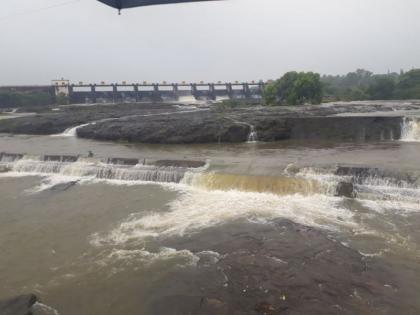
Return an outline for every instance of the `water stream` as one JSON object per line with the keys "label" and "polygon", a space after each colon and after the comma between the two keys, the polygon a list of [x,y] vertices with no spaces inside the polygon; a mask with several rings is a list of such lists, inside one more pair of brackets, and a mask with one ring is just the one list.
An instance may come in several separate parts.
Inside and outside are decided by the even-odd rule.
{"label": "water stream", "polygon": [[401,141],[412,142],[419,142],[420,140],[420,119],[411,117],[410,118],[406,117],[403,122],[402,129]]}

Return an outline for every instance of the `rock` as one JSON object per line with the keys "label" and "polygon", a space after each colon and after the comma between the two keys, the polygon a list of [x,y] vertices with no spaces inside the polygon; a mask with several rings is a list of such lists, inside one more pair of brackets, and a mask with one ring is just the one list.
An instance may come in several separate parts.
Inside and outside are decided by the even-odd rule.
{"label": "rock", "polygon": [[37,297],[32,294],[28,295],[23,295],[13,298],[4,300],[0,300],[0,315],[31,315],[31,308],[37,301]]}
{"label": "rock", "polygon": [[336,192],[336,196],[340,197],[355,198],[356,194],[355,192],[353,183],[345,182],[341,182],[337,185]]}
{"label": "rock", "polygon": [[[186,144],[193,143],[235,143],[246,142],[251,131],[251,126],[258,131],[258,141],[303,140],[376,141],[400,138],[403,118],[395,116],[383,117],[363,116],[363,112],[388,111],[386,105],[371,105],[355,106],[351,104],[323,106],[269,107],[254,107],[233,109],[221,112],[214,108],[191,110],[185,110],[172,106],[160,104],[93,106],[85,108],[69,108],[59,112],[42,113],[37,115],[4,120],[0,120],[0,133],[33,134],[43,135],[60,133],[68,128],[92,122],[97,122],[77,129],[78,137],[91,139],[148,143]],[[361,116],[334,116],[334,114],[360,112]]]}
{"label": "rock", "polygon": [[77,181],[70,181],[72,182],[62,183],[52,186],[53,187],[49,188],[49,191],[56,192],[58,192],[65,191],[74,186],[79,182]]}
{"label": "rock", "polygon": [[[383,282],[383,272],[379,267],[366,271],[366,260],[355,250],[344,246],[339,242],[334,241],[321,231],[285,220],[278,220],[268,225],[236,222],[223,227],[214,227],[195,235],[193,240],[184,238],[170,240],[165,246],[193,250],[197,243],[207,249],[220,254],[220,259],[212,265],[199,265],[192,270],[184,270],[167,276],[160,287],[156,289],[155,298],[145,314],[161,314],[170,315],[185,314],[202,315],[206,314],[253,315],[311,314],[315,315],[334,314],[377,314],[375,305],[386,305],[384,313],[397,313],[400,306],[399,297],[394,297],[395,293],[385,287]],[[360,295],[359,299],[352,298],[355,287]],[[396,280],[390,274],[387,282]]]}
{"label": "rock", "polygon": [[107,161],[108,164],[123,165],[130,166],[134,166],[140,163],[139,159],[121,158],[108,158]]}
{"label": "rock", "polygon": [[202,167],[206,165],[206,162],[202,161],[182,160],[159,160],[152,163],[152,164],[157,166],[172,167],[180,167],[193,168],[197,168]]}

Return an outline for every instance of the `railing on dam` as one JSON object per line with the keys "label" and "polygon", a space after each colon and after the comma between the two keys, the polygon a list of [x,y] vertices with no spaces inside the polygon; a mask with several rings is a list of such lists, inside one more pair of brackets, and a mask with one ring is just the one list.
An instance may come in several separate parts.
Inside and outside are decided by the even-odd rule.
{"label": "railing on dam", "polygon": [[69,98],[71,103],[76,103],[117,102],[122,102],[127,101],[131,102],[152,101],[178,101],[183,99],[188,100],[207,100],[230,99],[261,99],[266,82],[245,82],[241,83],[237,82],[235,83],[175,83],[171,84],[165,83],[159,84],[155,83],[131,84],[72,84],[67,86]]}

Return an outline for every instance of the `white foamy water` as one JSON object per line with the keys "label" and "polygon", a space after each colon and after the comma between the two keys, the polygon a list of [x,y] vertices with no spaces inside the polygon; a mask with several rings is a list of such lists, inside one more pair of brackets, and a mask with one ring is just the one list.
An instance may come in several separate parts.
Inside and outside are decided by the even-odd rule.
{"label": "white foamy water", "polygon": [[248,136],[247,142],[250,143],[254,143],[258,141],[258,134],[254,126],[252,125],[250,125],[250,134]]}
{"label": "white foamy water", "polygon": [[273,194],[241,192],[237,191],[206,191],[198,189],[190,189],[170,204],[170,210],[165,213],[156,213],[151,215],[133,214],[116,228],[106,235],[95,235],[92,240],[93,245],[108,244],[120,245],[132,242],[141,242],[150,237],[164,238],[174,236],[181,236],[193,233],[212,226],[228,223],[239,219],[256,220],[264,222],[279,218],[285,218],[301,224],[333,230],[337,230],[341,227],[349,229],[357,228],[357,224],[353,220],[353,213],[340,205],[341,199],[322,195],[304,196],[298,195],[278,196]]}
{"label": "white foamy water", "polygon": [[230,100],[230,97],[228,96],[216,96],[216,102],[220,102],[228,100]]}
{"label": "white foamy water", "polygon": [[3,176],[14,176],[15,174],[36,175],[56,175],[47,186],[64,182],[67,180],[87,179],[108,180],[135,182],[179,183],[184,176],[185,172],[190,169],[180,167],[168,167],[148,165],[143,165],[127,166],[106,164],[94,159],[85,158],[81,158],[76,162],[71,163],[47,161],[42,161],[37,157],[29,157],[25,157],[12,163],[6,163],[10,171]]}
{"label": "white foamy water", "polygon": [[25,190],[25,193],[30,194],[34,194],[51,189],[57,186],[58,185],[72,183],[76,184],[76,183],[80,182],[80,179],[76,177],[64,176],[59,176],[55,175],[57,176],[48,176],[42,179],[41,183],[39,185],[29,189]]}
{"label": "white foamy water", "polygon": [[66,137],[76,137],[77,135],[77,129],[93,124],[96,124],[93,122],[91,123],[82,124],[74,127],[73,127],[66,129],[63,133],[56,135],[52,135],[57,137],[59,137],[57,136]]}
{"label": "white foamy water", "polygon": [[164,247],[155,252],[151,252],[147,250],[143,249],[114,249],[103,259],[98,261],[99,264],[115,264],[115,262],[121,262],[124,264],[149,266],[155,264],[156,262],[173,261],[178,261],[178,264],[182,266],[188,265],[192,266],[196,266],[200,258],[200,257],[188,250],[178,250],[171,248]]}
{"label": "white foamy water", "polygon": [[36,302],[31,308],[34,315],[60,315],[60,313],[55,309],[49,306],[39,302]]}
{"label": "white foamy water", "polygon": [[401,141],[410,142],[420,142],[420,119],[418,118],[410,118],[406,117],[403,122],[401,136]]}
{"label": "white foamy water", "polygon": [[407,215],[416,212],[420,212],[420,201],[417,199],[415,202],[414,200],[411,202],[402,200],[361,200],[361,204],[366,207],[376,212],[383,214],[392,214]]}
{"label": "white foamy water", "polygon": [[186,104],[194,104],[200,102],[192,95],[188,95],[184,96],[180,96],[178,99],[178,102]]}

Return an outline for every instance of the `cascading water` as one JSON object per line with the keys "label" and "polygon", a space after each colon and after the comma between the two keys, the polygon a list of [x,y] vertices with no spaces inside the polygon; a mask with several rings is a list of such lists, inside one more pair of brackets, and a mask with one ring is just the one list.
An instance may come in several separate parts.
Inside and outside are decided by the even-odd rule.
{"label": "cascading water", "polygon": [[22,175],[38,175],[50,177],[51,184],[88,180],[98,180],[130,182],[180,183],[195,189],[207,191],[232,191],[271,194],[282,196],[292,195],[309,196],[313,195],[336,196],[338,192],[338,187],[343,183],[348,183],[354,190],[357,199],[386,203],[386,207],[391,207],[396,203],[404,203],[407,209],[416,209],[420,207],[420,174],[408,174],[387,172],[376,169],[351,167],[327,168],[296,168],[291,172],[289,167],[285,168],[284,175],[270,176],[264,176],[222,173],[213,171],[206,171],[207,167],[192,166],[174,166],[144,165],[137,160],[125,159],[110,159],[103,161],[94,158],[45,156],[35,156],[1,153],[0,158],[0,172]]}
{"label": "cascading water", "polygon": [[233,174],[229,174],[210,172],[204,173],[190,174],[186,175],[182,182],[194,187],[200,188],[206,190],[217,190],[226,191],[235,190],[245,192],[272,193],[278,195],[290,195],[294,194],[309,195],[320,193],[328,194],[328,187],[323,185],[320,181],[301,177],[277,176],[256,176]]}
{"label": "cascading water", "polygon": [[93,124],[95,123],[86,123],[88,124],[84,124],[73,127],[66,129],[63,133],[53,136],[66,137],[76,137],[77,135],[77,129]]}
{"label": "cascading water", "polygon": [[252,125],[250,125],[250,134],[249,134],[247,142],[250,143],[254,143],[258,141],[258,135],[256,130],[254,126]]}
{"label": "cascading water", "polygon": [[401,141],[412,142],[419,142],[420,140],[420,119],[418,118],[411,118],[405,117],[402,124],[401,137]]}
{"label": "cascading water", "polygon": [[186,171],[195,171],[186,167],[143,165],[138,164],[134,166],[118,165],[109,164],[90,158],[80,158],[75,162],[67,162],[45,161],[40,157],[32,156],[24,156],[20,158],[18,156],[12,159],[9,155],[1,158],[1,165],[5,166],[9,172],[33,175],[57,175],[70,177],[98,179],[135,182],[134,181],[144,182],[179,183],[182,179]]}
{"label": "cascading water", "polygon": [[178,98],[178,102],[185,104],[193,104],[198,103],[197,99],[192,95],[183,95]]}
{"label": "cascading water", "polygon": [[247,143],[254,143],[258,141],[258,134],[256,129],[255,126],[249,123],[241,121],[239,121],[231,117],[225,117],[228,119],[232,121],[237,124],[247,126],[250,128],[250,132],[247,138]]}

